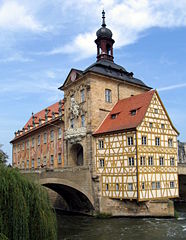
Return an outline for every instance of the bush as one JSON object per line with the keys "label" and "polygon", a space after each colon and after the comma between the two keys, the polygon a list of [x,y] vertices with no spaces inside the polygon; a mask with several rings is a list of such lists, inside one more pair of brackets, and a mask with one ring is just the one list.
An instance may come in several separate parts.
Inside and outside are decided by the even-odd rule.
{"label": "bush", "polygon": [[7,236],[7,238],[13,240],[53,240],[57,239],[56,232],[56,217],[53,211],[48,198],[47,192],[40,186],[32,182],[27,179],[22,175],[17,170],[0,165],[0,231],[5,240]]}

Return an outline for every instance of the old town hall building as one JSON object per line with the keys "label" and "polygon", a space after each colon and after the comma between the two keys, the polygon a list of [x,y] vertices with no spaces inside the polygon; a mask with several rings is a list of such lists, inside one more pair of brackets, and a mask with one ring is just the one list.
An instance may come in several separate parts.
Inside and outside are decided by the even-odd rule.
{"label": "old town hall building", "polygon": [[145,202],[148,208],[151,201],[165,200],[178,197],[177,148],[177,138],[178,132],[173,125],[157,91],[152,89],[140,80],[134,77],[133,73],[118,65],[114,61],[113,48],[114,42],[111,31],[105,25],[105,15],[103,11],[103,20],[101,28],[96,33],[97,37],[95,41],[97,48],[97,61],[84,70],[72,69],[63,84],[59,89],[64,91],[64,99],[31,116],[23,128],[15,133],[15,137],[11,142],[13,146],[13,166],[23,169],[62,169],[68,167],[89,166],[93,182],[93,187],[95,194],[99,200],[99,207],[103,212],[107,212],[106,205],[114,206],[117,199],[135,203]]}

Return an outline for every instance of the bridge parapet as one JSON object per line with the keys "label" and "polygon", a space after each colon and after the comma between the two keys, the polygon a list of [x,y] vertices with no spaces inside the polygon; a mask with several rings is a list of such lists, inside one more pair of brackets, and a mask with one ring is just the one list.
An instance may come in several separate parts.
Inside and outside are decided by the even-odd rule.
{"label": "bridge parapet", "polygon": [[26,170],[21,170],[22,174],[26,175],[27,177],[31,178],[42,185],[61,185],[73,188],[82,193],[89,199],[93,206],[94,206],[94,200],[92,186],[92,179],[89,167],[81,166],[77,166],[79,167],[68,167],[61,169],[46,169]]}

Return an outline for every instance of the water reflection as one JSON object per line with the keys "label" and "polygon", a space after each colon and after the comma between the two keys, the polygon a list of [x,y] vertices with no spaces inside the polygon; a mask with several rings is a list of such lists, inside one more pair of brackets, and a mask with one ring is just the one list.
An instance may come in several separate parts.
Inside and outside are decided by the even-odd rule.
{"label": "water reflection", "polygon": [[97,219],[92,217],[80,216],[72,216],[68,215],[58,214],[58,222],[59,240],[124,240],[122,239],[133,240],[170,240],[174,239],[175,240],[186,239],[186,208],[184,207],[178,208],[179,214],[179,219],[143,218],[121,218],[101,219]]}

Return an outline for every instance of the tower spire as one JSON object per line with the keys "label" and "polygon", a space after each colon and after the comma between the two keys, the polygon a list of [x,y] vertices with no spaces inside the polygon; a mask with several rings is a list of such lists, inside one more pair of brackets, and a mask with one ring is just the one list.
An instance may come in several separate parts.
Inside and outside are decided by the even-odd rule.
{"label": "tower spire", "polygon": [[103,9],[102,14],[102,27],[106,28],[104,27],[106,27],[105,18],[105,11]]}
{"label": "tower spire", "polygon": [[96,32],[97,38],[95,41],[95,42],[97,46],[97,61],[102,60],[102,59],[105,60],[113,61],[114,58],[113,53],[113,45],[115,41],[112,38],[112,31],[106,27],[105,18],[105,12],[103,9],[102,14],[102,24],[100,29]]}

